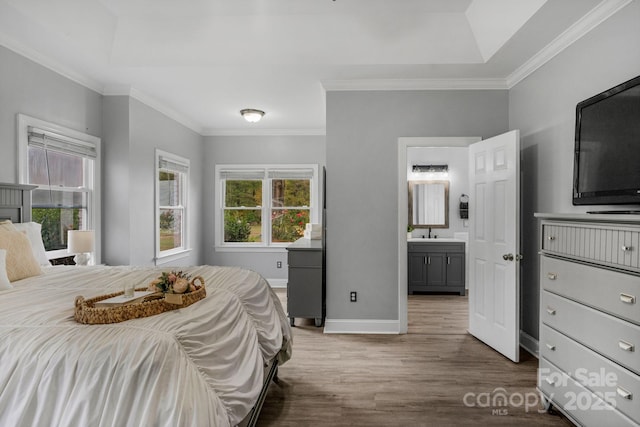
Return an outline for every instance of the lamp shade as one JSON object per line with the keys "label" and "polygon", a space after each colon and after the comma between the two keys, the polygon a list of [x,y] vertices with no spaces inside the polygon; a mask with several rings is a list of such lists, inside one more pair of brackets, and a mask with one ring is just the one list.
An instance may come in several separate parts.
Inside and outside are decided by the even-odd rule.
{"label": "lamp shade", "polygon": [[94,244],[94,230],[68,230],[68,244],[67,251],[70,253],[82,253],[93,252]]}

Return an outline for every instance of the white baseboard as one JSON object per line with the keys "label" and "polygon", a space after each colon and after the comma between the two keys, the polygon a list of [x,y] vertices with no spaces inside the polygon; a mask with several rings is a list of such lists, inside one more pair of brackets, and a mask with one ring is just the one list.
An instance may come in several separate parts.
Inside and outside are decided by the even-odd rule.
{"label": "white baseboard", "polygon": [[539,344],[538,340],[521,330],[520,333],[520,346],[537,358],[539,357]]}
{"label": "white baseboard", "polygon": [[287,288],[288,279],[266,279],[269,284],[272,288]]}
{"label": "white baseboard", "polygon": [[347,334],[399,334],[399,324],[398,320],[352,319],[326,319],[324,325],[324,333]]}

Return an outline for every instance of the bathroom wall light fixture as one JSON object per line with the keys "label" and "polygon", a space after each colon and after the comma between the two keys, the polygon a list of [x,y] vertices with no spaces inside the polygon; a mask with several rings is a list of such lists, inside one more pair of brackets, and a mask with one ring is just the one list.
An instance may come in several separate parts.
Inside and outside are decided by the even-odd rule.
{"label": "bathroom wall light fixture", "polygon": [[244,118],[247,122],[254,123],[260,121],[261,119],[265,114],[265,112],[261,110],[253,109],[243,109],[239,112]]}
{"label": "bathroom wall light fixture", "polygon": [[448,165],[413,165],[412,171],[415,172],[441,173],[448,173]]}

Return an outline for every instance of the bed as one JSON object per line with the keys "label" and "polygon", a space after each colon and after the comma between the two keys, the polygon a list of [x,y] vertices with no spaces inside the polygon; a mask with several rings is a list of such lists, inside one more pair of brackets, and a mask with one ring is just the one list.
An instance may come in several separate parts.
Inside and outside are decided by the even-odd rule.
{"label": "bed", "polygon": [[[255,272],[235,267],[198,266],[180,269],[192,277],[203,276],[208,296],[190,306],[153,316],[105,325],[83,325],[74,320],[74,298],[79,295],[88,298],[120,291],[127,280],[144,286],[168,269],[151,267],[65,266],[42,266],[41,273],[11,281],[8,289],[0,291],[0,406],[0,425],[22,426],[43,425],[88,426],[219,426],[252,425],[256,420],[269,380],[274,377],[278,366],[291,357],[291,330],[285,313],[277,297],[263,278]],[[0,267],[10,267],[12,247],[3,249],[0,235]],[[3,188],[0,184],[0,216],[11,208],[3,197]],[[23,204],[22,213],[10,216],[13,224],[29,219]]]}

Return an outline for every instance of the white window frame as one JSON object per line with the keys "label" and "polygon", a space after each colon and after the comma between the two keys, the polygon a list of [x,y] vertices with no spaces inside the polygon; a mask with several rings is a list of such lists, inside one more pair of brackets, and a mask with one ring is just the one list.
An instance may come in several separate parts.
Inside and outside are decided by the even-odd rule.
{"label": "white window frame", "polygon": [[[320,214],[318,164],[216,164],[215,169],[215,189],[216,193],[214,221],[215,225],[215,247],[216,251],[239,252],[284,252],[291,242],[271,242],[271,221],[269,213],[272,208],[270,171],[312,170],[312,176],[310,184],[310,194],[309,219],[311,223],[319,223]],[[262,242],[224,242],[224,211],[225,180],[221,178],[222,172],[235,170],[239,171],[246,170],[256,171],[260,170],[264,172],[262,191],[262,204],[260,208],[262,212]]]}
{"label": "white window frame", "polygon": [[[96,150],[96,156],[89,168],[85,168],[85,179],[86,187],[80,189],[76,188],[55,188],[59,190],[83,191],[87,193],[87,208],[86,229],[94,230],[94,250],[93,259],[95,264],[100,264],[101,258],[101,138],[92,135],[22,114],[17,114],[18,154],[18,179],[21,184],[29,184],[29,172],[28,168],[29,162],[28,151],[29,129],[34,128],[57,135],[62,139],[67,138],[78,141]],[[66,249],[46,251],[47,259],[53,259],[70,256]],[[49,189],[49,186],[39,185],[40,189]]]}
{"label": "white window frame", "polygon": [[[189,222],[188,218],[189,212],[188,195],[189,191],[190,171],[190,160],[181,156],[158,149],[155,152],[155,256],[155,261],[156,265],[165,264],[187,256],[192,250],[189,245]],[[181,182],[182,188],[180,192],[181,198],[181,202],[179,206],[182,210],[181,233],[181,240],[182,244],[180,247],[162,251],[160,249],[160,224],[159,217],[161,208],[175,208],[175,206],[160,206],[159,172],[163,170],[183,174],[184,178]],[[165,160],[171,163],[174,163],[182,168],[186,168],[186,172],[181,170],[160,167],[161,160]]]}

